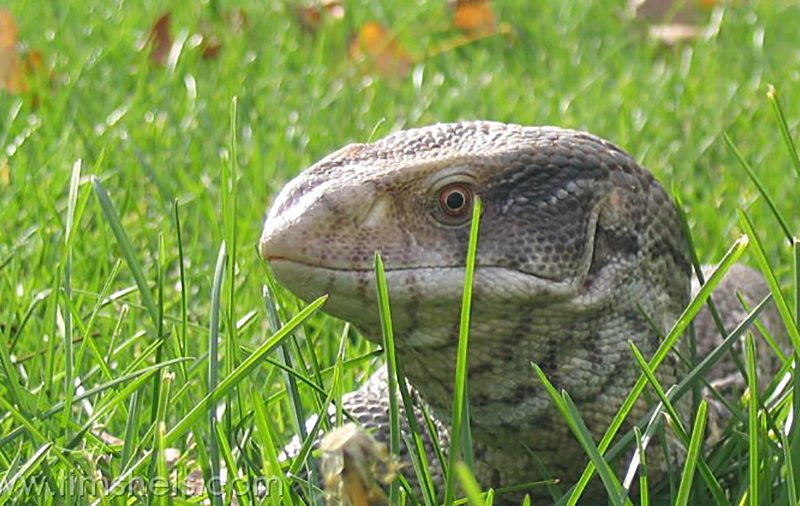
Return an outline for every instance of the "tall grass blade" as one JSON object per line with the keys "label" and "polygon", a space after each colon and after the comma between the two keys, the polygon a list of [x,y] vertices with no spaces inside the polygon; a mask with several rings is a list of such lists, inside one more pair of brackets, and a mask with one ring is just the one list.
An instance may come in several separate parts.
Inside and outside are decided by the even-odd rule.
{"label": "tall grass blade", "polygon": [[148,284],[141,266],[136,257],[133,246],[119,219],[119,214],[114,205],[100,181],[96,176],[92,176],[92,182],[95,193],[99,200],[103,214],[111,229],[120,248],[121,252],[136,283],[143,303],[152,321],[154,329],[159,326],[158,311],[154,297]]}
{"label": "tall grass blade", "polygon": [[744,211],[739,210],[739,220],[741,225],[752,242],[754,246],[754,255],[762,273],[770,289],[774,301],[796,353],[800,353],[800,334],[797,323],[794,319],[794,316],[779,286],[777,278],[768,261],[766,253],[749,217]]}
{"label": "tall grass blade", "polygon": [[[307,435],[305,425],[305,411],[303,407],[295,375],[291,374],[287,371],[293,369],[289,346],[284,341],[278,349],[278,359],[287,369],[282,372],[287,392],[292,410],[292,417],[293,427],[296,433],[304,440]],[[265,284],[263,288],[263,298],[266,311],[266,317],[271,329],[280,329],[280,322],[273,292],[269,284]]]}
{"label": "tall grass blade", "polygon": [[[743,254],[748,244],[747,236],[743,236],[736,241],[724,256],[714,271],[675,323],[649,362],[651,369],[655,371],[679,339],[701,307],[705,304],[712,292],[717,286],[728,270]],[[647,383],[646,378],[642,374],[621,405],[603,437],[598,445],[598,450],[602,454],[607,450]],[[594,472],[594,464],[590,461],[585,469],[568,500],[567,504],[574,506],[580,498],[583,491],[588,484]]]}
{"label": "tall grass blade", "polygon": [[[208,392],[215,391],[218,384],[219,362],[218,350],[219,344],[220,299],[224,273],[227,258],[226,253],[226,243],[223,241],[219,249],[213,281],[211,300],[211,313],[209,335]],[[209,440],[210,484],[220,484],[220,468],[218,435],[216,429],[216,402],[208,403],[208,434]],[[219,491],[208,487],[208,493],[213,504],[220,504],[220,499]]]}
{"label": "tall grass blade", "polygon": [[776,89],[773,85],[769,85],[767,95],[768,100],[772,107],[773,113],[775,114],[782,137],[789,151],[792,163],[799,178],[800,176],[800,157],[798,151],[790,133],[787,121]]}
{"label": "tall grass blade", "polygon": [[186,414],[167,434],[165,440],[167,444],[171,444],[195,424],[209,406],[225,396],[232,386],[236,385],[244,378],[299,325],[318,309],[328,299],[325,295],[309,304],[260,346],[249,356],[239,364],[233,372],[218,383],[217,387],[211,391]]}
{"label": "tall grass blade", "polygon": [[53,442],[47,442],[37,449],[29,459],[9,478],[4,478],[0,484],[0,504],[4,504],[8,502],[18,486],[24,486],[24,482],[36,471],[46,458],[53,446]]}
{"label": "tall grass blade", "polygon": [[[797,417],[800,412],[800,380],[800,376],[797,372],[800,365],[800,353],[796,348],[792,354],[793,360],[792,387],[792,404],[794,420],[789,432],[789,457],[787,460],[787,473],[790,466],[793,470],[792,474],[788,475],[788,479],[792,481],[795,486],[795,491],[800,483],[800,465],[795,465],[800,463],[800,429],[798,429]],[[793,244],[793,274],[795,303],[794,312],[795,321],[800,323],[800,240],[795,238]]]}
{"label": "tall grass blade", "polygon": [[679,488],[676,500],[676,506],[686,506],[689,502],[689,495],[691,490],[697,462],[701,451],[705,433],[707,407],[707,403],[704,398],[700,403],[693,426],[691,438],[682,474]]}
{"label": "tall grass blade", "polygon": [[762,197],[765,201],[773,214],[777,220],[787,239],[791,243],[792,239],[792,235],[786,220],[781,213],[773,200],[750,165],[743,156],[727,133],[723,131],[723,138],[727,146],[732,152],[757,188]]}
{"label": "tall grass blade", "polygon": [[748,334],[745,339],[745,354],[747,371],[748,393],[748,439],[749,473],[749,502],[752,504],[760,504],[759,499],[759,465],[760,461],[759,454],[759,431],[758,410],[759,406],[758,383],[756,370],[757,366],[754,341],[752,334]]}
{"label": "tall grass blade", "polygon": [[[669,415],[671,421],[670,425],[686,449],[690,446],[690,438],[683,425],[682,418],[675,408],[670,398],[674,398],[678,388],[671,388],[669,396],[665,391],[640,351],[632,341],[628,342],[637,363]],[[698,458],[698,464],[701,474],[717,500],[717,504],[726,504],[724,491],[710,468],[701,455]]]}
{"label": "tall grass blade", "polygon": [[[399,455],[401,435],[399,421],[399,410],[397,398],[398,381],[397,370],[397,360],[391,318],[388,290],[383,262],[379,251],[375,251],[374,266],[376,276],[377,294],[378,296],[383,344],[386,354],[386,359],[389,400],[390,430],[390,451],[392,455]],[[390,486],[389,495],[390,504],[394,504],[397,500],[398,494],[397,483],[393,481]]]}
{"label": "tall grass blade", "polygon": [[[63,296],[67,305],[72,296],[72,260],[71,239],[73,235],[75,226],[74,222],[82,164],[82,160],[78,159],[73,165],[70,181],[68,197],[64,247],[61,268],[64,272],[61,277],[63,285]],[[63,345],[64,353],[64,377],[65,409],[62,416],[62,428],[68,438],[71,399],[74,391],[74,370],[74,354],[72,342],[72,313],[65,307],[63,311],[64,327]]]}
{"label": "tall grass blade", "polygon": [[455,374],[453,407],[450,437],[451,445],[448,457],[448,468],[446,474],[444,501],[445,506],[452,506],[454,493],[455,464],[464,452],[471,454],[473,448],[463,448],[464,436],[462,432],[464,427],[469,427],[470,421],[466,415],[467,371],[468,348],[473,279],[474,275],[480,219],[482,210],[482,202],[477,196],[474,203],[466,261],[464,283],[459,331],[459,339]]}
{"label": "tall grass blade", "polygon": [[533,369],[550,397],[587,455],[594,464],[609,495],[610,502],[618,506],[623,504],[622,487],[608,463],[604,460],[594,444],[586,426],[571,399],[566,392],[559,393],[538,364],[532,364]]}
{"label": "tall grass blade", "polygon": [[633,428],[637,451],[639,455],[639,463],[638,467],[639,479],[639,502],[640,506],[649,506],[649,490],[646,458],[645,445],[643,441],[641,430],[636,426]]}
{"label": "tall grass blade", "polygon": [[[397,455],[399,451],[399,444],[401,435],[399,423],[399,408],[397,400],[398,391],[403,404],[406,419],[411,432],[410,436],[412,444],[407,444],[409,452],[419,483],[426,504],[435,504],[435,494],[419,425],[414,412],[414,407],[406,383],[401,362],[396,352],[391,316],[389,295],[384,266],[380,252],[376,251],[374,260],[379,308],[384,348],[386,356],[387,377],[389,389],[390,423],[390,448],[393,455]],[[390,504],[397,493],[397,484],[393,482],[390,486]]]}
{"label": "tall grass blade", "polygon": [[798,481],[796,477],[795,470],[794,459],[791,453],[791,448],[788,437],[781,431],[781,447],[783,451],[783,456],[785,467],[785,475],[788,498],[789,498],[789,504],[798,504]]}
{"label": "tall grass blade", "polygon": [[465,492],[469,506],[485,506],[486,503],[478,483],[468,466],[462,462],[457,462],[455,470],[462,487]]}

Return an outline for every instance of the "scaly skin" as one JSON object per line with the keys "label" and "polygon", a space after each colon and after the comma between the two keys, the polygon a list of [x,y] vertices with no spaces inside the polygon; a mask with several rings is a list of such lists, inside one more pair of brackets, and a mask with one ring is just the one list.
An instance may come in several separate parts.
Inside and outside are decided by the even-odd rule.
{"label": "scaly skin", "polygon": [[[437,418],[446,424],[451,413],[461,299],[472,199],[478,195],[484,203],[475,271],[469,354],[469,399],[478,479],[485,488],[507,486],[541,479],[531,454],[563,485],[573,484],[583,469],[587,458],[531,370],[531,363],[539,364],[556,387],[568,391],[595,439],[599,440],[639,373],[628,346],[629,338],[649,357],[660,344],[653,323],[663,335],[671,326],[689,300],[691,274],[688,248],[674,205],[655,179],[619,148],[590,134],[550,127],[525,127],[488,122],[466,122],[402,131],[374,143],[349,145],[313,165],[285,187],[268,210],[260,250],[280,282],[306,301],[329,293],[326,312],[357,325],[369,339],[381,342],[373,269],[374,252],[379,249],[385,264],[398,354],[410,383]],[[346,399],[346,406],[362,421],[386,433],[385,383],[380,376]],[[680,371],[676,360],[670,358],[658,370],[664,387],[675,383]],[[665,468],[665,459],[657,447],[648,458],[651,481]],[[645,414],[647,407],[641,400],[628,418],[633,422]],[[601,486],[588,492],[601,494]]]}

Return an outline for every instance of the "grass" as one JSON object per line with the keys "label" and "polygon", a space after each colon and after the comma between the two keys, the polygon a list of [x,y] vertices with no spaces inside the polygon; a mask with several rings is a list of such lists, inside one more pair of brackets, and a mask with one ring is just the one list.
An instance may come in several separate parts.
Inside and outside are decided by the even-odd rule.
{"label": "grass", "polygon": [[[787,1],[738,2],[722,11],[718,30],[708,38],[671,48],[647,38],[645,22],[624,18],[618,2],[498,2],[494,9],[512,33],[457,46],[445,2],[347,2],[344,21],[328,20],[315,35],[301,29],[290,5],[279,2],[200,3],[172,10],[173,58],[164,66],[153,65],[137,45],[167,6],[165,2],[54,2],[15,2],[10,6],[25,46],[42,51],[49,74],[31,85],[38,98],[0,94],[0,349],[0,502],[55,504],[122,504],[137,497],[148,502],[163,502],[159,487],[175,487],[172,468],[184,476],[199,466],[211,483],[224,466],[286,493],[259,500],[251,486],[241,503],[289,504],[315,492],[305,485],[293,500],[277,453],[293,434],[305,435],[302,453],[309,452],[316,429],[305,431],[302,421],[357,385],[381,363],[376,348],[318,310],[322,300],[306,305],[272,284],[255,249],[268,199],[298,171],[341,145],[432,122],[479,118],[528,124],[551,124],[589,130],[621,145],[681,198],[700,262],[717,262],[742,233],[749,239],[743,258],[764,273],[796,350],[800,348],[800,268],[798,179],[797,135],[800,122],[800,78],[796,42],[800,5]],[[737,424],[710,453],[695,452],[687,463],[701,472],[688,486],[676,468],[673,490],[659,491],[651,479],[648,500],[700,500],[716,490],[708,474],[723,482],[728,503],[796,503],[800,481],[800,437],[793,425],[786,435],[776,432],[800,403],[777,376],[758,380],[768,388],[732,406]],[[390,26],[415,61],[410,76],[399,80],[364,73],[347,57],[348,35],[372,18]],[[215,34],[223,44],[217,59],[204,60],[193,35],[201,30]],[[475,489],[467,466],[456,466],[472,505],[495,495]],[[646,421],[630,445],[657,444],[659,429]],[[691,390],[699,380],[700,363],[688,385],[662,385],[666,401]],[[586,446],[593,455],[620,453],[609,439]],[[690,449],[706,420],[695,417],[694,427],[684,427]],[[229,18],[241,6],[250,26],[235,29]],[[160,448],[177,448],[181,457],[169,464]],[[222,487],[218,502],[230,501],[232,487]],[[562,501],[574,501],[581,492],[573,489]],[[769,352],[765,343],[756,342],[756,354]],[[569,398],[557,393],[570,417]],[[288,471],[303,474],[301,459]]]}

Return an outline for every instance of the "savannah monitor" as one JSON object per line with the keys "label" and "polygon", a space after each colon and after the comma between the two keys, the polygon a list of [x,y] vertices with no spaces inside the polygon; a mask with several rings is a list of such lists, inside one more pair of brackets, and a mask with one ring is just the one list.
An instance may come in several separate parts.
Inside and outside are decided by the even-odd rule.
{"label": "savannah monitor", "polygon": [[[542,479],[541,468],[563,488],[575,483],[588,459],[532,370],[531,363],[538,364],[557,388],[568,391],[597,442],[640,373],[627,342],[631,340],[649,358],[689,301],[692,275],[688,245],[674,204],[653,176],[618,147],[587,133],[552,127],[533,127],[479,121],[437,125],[397,132],[372,144],[351,144],[329,155],[300,174],[281,191],[268,211],[259,247],[278,281],[306,301],[328,293],[325,312],[357,325],[368,339],[382,342],[373,266],[376,249],[385,263],[397,353],[418,403],[424,403],[436,419],[436,435],[425,434],[428,452],[431,437],[439,438],[446,450],[453,395],[465,261],[473,203],[479,197],[483,204],[475,270],[468,361],[469,400],[476,476],[483,487],[503,487]],[[379,372],[344,400],[344,408],[380,440],[388,440],[388,398],[385,373]],[[734,292],[740,290],[753,305],[769,292],[758,274],[737,264],[715,294],[729,332],[745,313]],[[706,312],[698,327],[699,350],[711,350],[720,337]],[[664,388],[676,383],[684,370],[672,353],[657,371]],[[666,458],[655,443],[648,452],[651,481],[666,467]],[[628,418],[632,423],[646,414],[648,407],[641,399]],[[441,483],[442,472],[435,457],[429,456],[435,480]],[[585,495],[603,497],[598,479]],[[536,488],[532,495],[549,497],[545,488]]]}

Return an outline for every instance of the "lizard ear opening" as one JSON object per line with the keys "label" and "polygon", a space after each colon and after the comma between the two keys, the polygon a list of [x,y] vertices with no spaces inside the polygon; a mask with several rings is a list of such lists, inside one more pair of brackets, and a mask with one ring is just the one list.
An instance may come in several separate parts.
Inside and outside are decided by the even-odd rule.
{"label": "lizard ear opening", "polygon": [[603,205],[598,216],[595,231],[592,258],[588,272],[589,276],[595,275],[607,265],[612,263],[618,265],[628,263],[628,259],[632,259],[638,255],[640,250],[640,236],[635,227],[637,225],[619,215],[614,197],[612,197]]}

